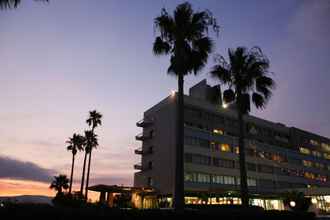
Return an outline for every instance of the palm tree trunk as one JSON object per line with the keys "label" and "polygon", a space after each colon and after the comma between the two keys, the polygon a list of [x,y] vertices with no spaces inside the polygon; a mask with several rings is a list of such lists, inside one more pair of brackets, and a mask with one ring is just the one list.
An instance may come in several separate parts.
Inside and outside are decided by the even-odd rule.
{"label": "palm tree trunk", "polygon": [[248,207],[249,205],[248,189],[247,180],[246,164],[245,159],[245,144],[244,140],[245,134],[243,115],[243,114],[239,108],[238,112],[239,132],[239,155],[240,175],[240,182],[241,196],[242,204],[244,207]]}
{"label": "palm tree trunk", "polygon": [[72,190],[73,175],[74,169],[75,156],[73,153],[72,158],[72,165],[71,170],[70,181],[69,194],[71,194]]}
{"label": "palm tree trunk", "polygon": [[80,194],[83,195],[83,190],[85,178],[85,169],[86,165],[87,153],[85,149],[85,154],[84,158],[83,169],[81,183]]}
{"label": "palm tree trunk", "polygon": [[178,96],[176,100],[177,101],[176,110],[177,117],[176,124],[176,154],[175,158],[176,164],[175,174],[174,195],[174,209],[177,211],[183,211],[184,207],[184,165],[183,161],[184,147],[184,93],[183,89],[184,83],[184,77],[181,73],[178,76]]}
{"label": "palm tree trunk", "polygon": [[92,147],[89,153],[89,157],[88,166],[86,179],[85,194],[85,199],[87,202],[88,196],[88,189],[89,183],[90,169],[91,161]]}
{"label": "palm tree trunk", "polygon": [[[90,171],[91,159],[91,155],[93,146],[91,146],[89,154],[88,168],[87,173],[86,180],[85,195],[85,199],[87,202],[88,196],[88,191],[89,181]],[[92,134],[94,134],[94,128],[95,128],[93,125],[92,130]]]}

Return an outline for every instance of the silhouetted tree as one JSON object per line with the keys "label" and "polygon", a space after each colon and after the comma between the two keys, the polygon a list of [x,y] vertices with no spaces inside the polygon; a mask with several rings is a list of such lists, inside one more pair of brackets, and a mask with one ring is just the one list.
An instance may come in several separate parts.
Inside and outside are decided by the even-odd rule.
{"label": "silhouetted tree", "polygon": [[[86,123],[90,126],[92,134],[96,134],[94,132],[94,130],[97,126],[102,124],[101,118],[102,120],[102,114],[101,114],[95,110],[89,112],[89,117],[86,121]],[[96,143],[96,145],[90,145],[89,157],[87,175],[86,179],[85,194],[85,198],[87,201],[88,195],[88,189],[89,183],[90,171],[91,161],[92,149],[98,145],[97,142],[97,135],[95,135]]]}
{"label": "silhouetted tree", "polygon": [[84,150],[83,146],[84,146],[85,139],[84,136],[77,134],[73,134],[73,136],[65,143],[70,144],[67,146],[67,150],[72,152],[72,163],[71,170],[70,181],[69,194],[71,194],[72,188],[73,179],[74,165],[75,161],[75,157],[78,151],[80,151]]}
{"label": "silhouetted tree", "polygon": [[[21,0],[0,0],[0,9],[13,9],[18,7],[18,6],[21,2]],[[34,0],[37,1],[41,1],[48,2],[48,0]]]}
{"label": "silhouetted tree", "polygon": [[238,111],[239,133],[239,153],[240,175],[240,182],[242,203],[245,207],[249,205],[249,201],[246,169],[245,162],[245,145],[244,141],[245,135],[245,129],[244,116],[250,112],[250,99],[257,109],[264,109],[272,94],[272,90],[276,84],[269,76],[269,61],[259,48],[255,47],[249,50],[243,47],[239,47],[236,49],[228,49],[229,60],[229,64],[224,57],[219,55],[217,59],[217,64],[211,69],[211,75],[217,79],[223,84],[227,85],[228,89],[224,91],[223,96],[224,103],[235,103]]}
{"label": "silhouetted tree", "polygon": [[60,175],[58,176],[54,176],[54,180],[51,182],[50,189],[55,189],[53,190],[57,191],[57,196],[63,194],[63,189],[65,190],[69,188],[69,180],[66,175]]}
{"label": "silhouetted tree", "polygon": [[176,143],[175,173],[174,196],[174,206],[176,210],[182,210],[184,206],[184,171],[183,165],[184,111],[184,94],[183,90],[184,84],[184,76],[191,73],[197,74],[205,65],[213,48],[213,42],[208,36],[208,30],[210,26],[218,35],[219,29],[215,19],[209,11],[194,11],[189,3],[186,2],[177,6],[174,12],[174,15],[171,15],[163,8],[160,16],[156,17],[154,21],[155,27],[159,34],[156,38],[153,47],[153,52],[156,56],[161,55],[170,55],[170,65],[168,68],[167,72],[178,77],[178,91],[176,99],[177,104]]}

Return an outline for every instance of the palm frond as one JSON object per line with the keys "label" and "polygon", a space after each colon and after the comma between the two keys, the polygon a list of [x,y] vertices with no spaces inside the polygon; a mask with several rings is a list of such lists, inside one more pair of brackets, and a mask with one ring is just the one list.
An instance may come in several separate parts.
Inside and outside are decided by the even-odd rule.
{"label": "palm frond", "polygon": [[165,41],[163,41],[161,37],[157,37],[155,40],[154,44],[153,45],[153,53],[156,55],[167,55],[170,51],[171,47],[170,44]]}
{"label": "palm frond", "polygon": [[265,108],[266,101],[262,95],[256,92],[255,91],[252,95],[252,101],[256,107],[256,108],[261,109]]}

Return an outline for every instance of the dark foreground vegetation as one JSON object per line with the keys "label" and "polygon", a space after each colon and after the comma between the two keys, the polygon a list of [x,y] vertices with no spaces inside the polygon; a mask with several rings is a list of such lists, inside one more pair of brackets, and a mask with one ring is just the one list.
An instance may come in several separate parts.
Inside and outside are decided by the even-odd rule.
{"label": "dark foreground vegetation", "polygon": [[0,208],[0,213],[1,219],[33,219],[40,218],[49,220],[52,219],[79,219],[83,218],[96,219],[123,219],[127,220],[134,219],[168,219],[173,220],[178,218],[191,219],[198,219],[202,220],[211,219],[223,219],[227,220],[242,219],[265,219],[269,220],[276,219],[291,219],[308,220],[316,218],[313,213],[301,212],[277,211],[264,211],[263,209],[256,207],[244,208],[237,206],[205,207],[200,206],[198,207],[187,207],[184,212],[177,213],[172,210],[148,209],[150,210],[126,209],[112,209],[107,207],[103,207],[99,205],[90,205],[79,208],[55,207],[48,205],[24,204],[13,204]]}

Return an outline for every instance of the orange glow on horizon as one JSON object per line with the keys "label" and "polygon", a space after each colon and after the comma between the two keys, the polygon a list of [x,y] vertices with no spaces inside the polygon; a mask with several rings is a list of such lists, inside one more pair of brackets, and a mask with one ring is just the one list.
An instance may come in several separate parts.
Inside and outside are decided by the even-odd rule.
{"label": "orange glow on horizon", "polygon": [[0,179],[0,196],[9,196],[30,195],[40,195],[54,197],[55,193],[53,190],[49,189],[49,184],[44,183],[35,181],[22,180],[8,179]]}
{"label": "orange glow on horizon", "polygon": [[[7,179],[0,179],[0,196],[10,196],[31,195],[38,195],[45,196],[54,197],[56,193],[55,191],[50,189],[49,186],[50,184],[45,183],[41,182],[25,180]],[[99,197],[99,193],[97,192],[89,191],[89,199],[93,202],[98,201]],[[72,188],[78,188],[78,184],[77,186]]]}

